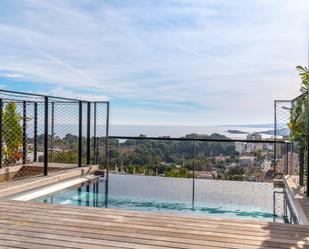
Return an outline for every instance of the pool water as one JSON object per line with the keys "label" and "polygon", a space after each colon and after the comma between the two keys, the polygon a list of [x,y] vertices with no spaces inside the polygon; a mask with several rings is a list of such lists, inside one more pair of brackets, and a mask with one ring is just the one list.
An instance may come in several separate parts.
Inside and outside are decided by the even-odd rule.
{"label": "pool water", "polygon": [[[68,188],[31,200],[37,202],[41,202],[55,204],[63,204],[81,206],[89,206],[103,208],[107,207],[112,208],[128,209],[132,210],[164,212],[205,215],[209,216],[266,221],[284,222],[282,218],[278,216],[274,217],[272,210],[272,206],[266,206],[265,203],[266,192],[263,193],[264,198],[252,195],[252,199],[248,199],[248,196],[244,195],[237,200],[237,196],[216,196],[213,190],[206,187],[212,182],[205,182],[206,180],[196,183],[202,186],[195,186],[195,192],[194,203],[192,197],[192,182],[188,185],[187,179],[170,179],[166,177],[158,177],[118,175],[110,175],[109,184],[108,196],[106,195],[104,178],[99,178]],[[261,206],[256,204],[256,197],[261,202]],[[248,191],[253,191],[247,183]],[[226,181],[217,181],[224,185]],[[205,189],[208,188],[208,193]]]}

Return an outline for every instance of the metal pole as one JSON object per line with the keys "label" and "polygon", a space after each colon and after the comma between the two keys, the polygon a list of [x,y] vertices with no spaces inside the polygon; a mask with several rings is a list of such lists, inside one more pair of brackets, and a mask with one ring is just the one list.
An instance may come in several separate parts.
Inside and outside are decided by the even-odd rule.
{"label": "metal pole", "polygon": [[107,209],[108,205],[108,199],[109,181],[109,113],[110,107],[108,102],[107,104],[107,110],[106,127],[106,133],[105,150],[105,158],[106,172],[105,189],[105,206]]}
{"label": "metal pole", "polygon": [[[307,166],[307,190],[306,194],[309,198],[309,130],[308,132],[309,126],[309,90],[307,90],[307,118],[306,141],[306,148],[307,158],[306,162]],[[309,39],[308,42],[308,49],[307,53],[308,59],[308,71],[309,69]],[[307,77],[308,85],[306,86],[309,86],[309,77]]]}
{"label": "metal pole", "polygon": [[34,148],[33,153],[33,161],[36,162],[37,162],[37,104],[35,101],[34,106],[34,133],[33,144]]}
{"label": "metal pole", "polygon": [[286,143],[286,155],[285,168],[285,172],[283,173],[288,174],[289,174],[289,155],[288,157],[289,149],[289,143]]}
{"label": "metal pole", "polygon": [[91,104],[89,101],[87,104],[87,157],[86,164],[89,165],[90,163],[90,137],[91,121]]}
{"label": "metal pole", "polygon": [[295,174],[294,173],[293,170],[294,172],[294,144],[292,140],[291,142],[291,151],[290,164],[289,166],[291,171],[291,175]]}
{"label": "metal pole", "polygon": [[1,98],[0,101],[0,169],[2,166],[2,162],[3,158],[1,157],[3,157],[2,152],[2,147],[3,139],[2,134],[3,136],[2,132],[3,128],[3,124],[2,120],[3,116],[3,102]]}
{"label": "metal pole", "polygon": [[82,110],[82,103],[83,105],[82,101],[79,101],[79,135],[78,140],[79,138],[78,147],[78,167],[81,167],[82,165],[82,113],[83,115]]}
{"label": "metal pole", "polygon": [[93,163],[96,164],[97,164],[96,149],[96,145],[97,141],[96,134],[97,126],[96,128],[97,124],[97,114],[96,116],[97,108],[97,104],[95,101],[94,106],[94,128],[93,143]]}
{"label": "metal pole", "polygon": [[45,102],[44,119],[44,174],[45,176],[48,175],[48,116],[49,108],[48,103],[49,105],[49,101],[48,97],[45,97]]}
{"label": "metal pole", "polygon": [[27,126],[26,121],[26,108],[27,104],[26,101],[23,101],[23,151],[22,158],[23,164],[26,164],[27,154],[27,137],[26,130]]}
{"label": "metal pole", "polygon": [[277,145],[276,143],[277,131],[277,112],[276,114],[277,103],[278,102],[274,101],[274,149],[273,147],[274,155],[274,175],[276,172],[276,157],[277,149],[276,151],[277,147],[276,149]]}
{"label": "metal pole", "polygon": [[192,209],[196,208],[195,207],[195,142],[193,139],[192,144],[192,151],[193,149],[192,154],[193,158],[192,162],[193,170],[192,187]]}
{"label": "metal pole", "polygon": [[50,147],[51,150],[50,155],[50,161],[53,162],[53,151],[54,153],[53,143],[55,132],[54,132],[55,116],[55,104],[53,101],[51,104],[51,130]]}

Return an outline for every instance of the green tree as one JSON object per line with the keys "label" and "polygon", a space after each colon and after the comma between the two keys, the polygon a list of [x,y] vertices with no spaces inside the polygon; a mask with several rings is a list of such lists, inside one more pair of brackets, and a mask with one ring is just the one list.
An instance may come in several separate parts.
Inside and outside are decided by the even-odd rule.
{"label": "green tree", "polygon": [[243,181],[245,178],[245,169],[242,168],[238,166],[234,166],[236,167],[231,167],[228,171],[224,173],[223,178],[226,180],[230,180]]}
{"label": "green tree", "polygon": [[[306,129],[306,125],[307,101],[307,97],[306,94],[303,98],[299,98],[294,104],[293,108],[292,108],[290,113],[291,115],[290,121],[288,125],[290,129],[290,134],[291,138],[293,141],[297,141],[301,147],[304,147],[306,134],[305,135]],[[301,88],[300,90],[303,94],[307,92],[308,88],[308,69],[305,67],[298,66],[297,69],[301,78]]]}
{"label": "green tree", "polygon": [[306,126],[308,117],[307,112],[308,114],[308,107],[307,103],[308,99],[307,95],[308,87],[308,80],[309,76],[308,69],[309,68],[298,66],[297,67],[298,72],[301,79],[301,87],[300,92],[305,95],[298,99],[293,103],[293,107],[290,111],[290,120],[288,126],[290,130],[290,139],[295,142],[296,142],[299,148],[299,160],[302,161],[307,159],[308,160],[305,156],[306,144]]}
{"label": "green tree", "polygon": [[19,151],[20,147],[21,147],[22,143],[23,132],[21,124],[21,117],[17,112],[16,107],[16,103],[12,102],[9,102],[6,106],[3,115],[3,128],[2,126],[4,145],[5,143],[4,154],[4,164],[10,164],[14,163],[21,158],[21,154]]}

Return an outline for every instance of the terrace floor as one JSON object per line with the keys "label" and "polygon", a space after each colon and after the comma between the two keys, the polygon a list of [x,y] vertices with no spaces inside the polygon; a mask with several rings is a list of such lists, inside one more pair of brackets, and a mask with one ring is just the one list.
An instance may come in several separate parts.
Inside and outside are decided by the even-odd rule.
{"label": "terrace floor", "polygon": [[103,209],[88,207],[75,207],[63,205],[51,205],[39,203],[0,200],[0,248],[107,248],[185,248],[243,248],[247,249],[256,248],[309,248],[309,226],[271,223],[252,221],[233,220],[192,216],[187,216],[107,209]]}
{"label": "terrace floor", "polygon": [[244,249],[267,248],[309,248],[309,225],[296,225],[250,221],[194,216],[165,214],[86,207],[82,207],[63,205],[52,205],[40,203],[16,201],[4,199],[6,196],[45,185],[55,183],[68,178],[85,175],[96,170],[98,166],[91,166],[82,168],[70,169],[60,172],[53,172],[46,176],[41,176],[0,183],[0,248],[48,248],[136,248],[147,249],[170,248],[240,248]]}

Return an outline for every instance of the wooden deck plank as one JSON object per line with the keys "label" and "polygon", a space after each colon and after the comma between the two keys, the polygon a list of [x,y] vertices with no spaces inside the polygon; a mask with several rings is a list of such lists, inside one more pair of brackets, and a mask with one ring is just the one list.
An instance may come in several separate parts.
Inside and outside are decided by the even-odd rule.
{"label": "wooden deck plank", "polygon": [[[28,218],[30,214],[35,215],[42,214],[46,219],[47,217],[53,219],[53,217],[57,217],[59,215],[66,217],[78,219],[85,219],[88,221],[92,220],[97,221],[99,215],[100,219],[106,222],[112,222],[117,223],[121,222],[127,225],[139,225],[148,226],[152,227],[157,226],[168,228],[175,228],[180,222],[163,220],[155,221],[144,219],[139,218],[135,219],[131,217],[120,216],[116,216],[110,217],[102,214],[89,214],[86,218],[84,214],[71,212],[67,212],[63,213],[52,210],[49,211],[47,215],[45,211],[33,209],[16,207],[14,210],[14,217],[19,215],[25,217],[25,212]],[[236,228],[231,225],[226,227],[221,225],[221,221],[214,224],[208,224],[208,222],[203,224],[190,222],[191,223],[183,222],[181,221],[182,228],[193,230],[210,231],[214,230],[226,233],[228,237],[230,234],[235,234],[240,236],[245,235],[248,237],[251,236],[255,238],[267,236],[268,232],[263,229],[257,229],[251,230],[246,227],[240,227],[241,229]],[[283,238],[287,235],[292,238],[293,237],[297,238],[298,235],[304,236],[308,235],[308,231],[305,229],[302,231],[298,231],[297,235],[290,231],[284,231],[280,230],[273,234],[273,237]],[[4,207],[4,210],[0,205],[0,217],[4,218],[7,214],[6,210],[12,207]]]}
{"label": "wooden deck plank", "polygon": [[[197,246],[202,249],[210,248],[225,248],[226,245],[223,243],[210,243],[206,246],[205,244],[187,243],[183,243],[181,239],[177,242],[171,242],[167,240],[155,240],[135,238],[127,237],[123,235],[119,236],[109,235],[100,236],[92,234],[84,234],[81,232],[74,233],[72,232],[61,231],[61,234],[59,231],[47,229],[47,230],[35,228],[30,229],[21,231],[19,228],[15,230],[10,227],[10,231],[14,231],[16,233],[21,234],[25,236],[34,236],[37,238],[47,237],[48,238],[66,241],[82,242],[91,245],[103,245],[101,244],[115,245],[117,244],[122,246],[125,248],[140,248],[140,245],[143,245],[143,248],[185,248],[196,248]],[[254,246],[245,246],[249,249],[259,248]],[[2,233],[2,230],[0,230],[0,238]],[[236,248],[239,248],[238,244]]]}
{"label": "wooden deck plank", "polygon": [[218,218],[176,215],[94,208],[90,207],[79,207],[38,203],[0,200],[0,246],[7,246],[10,242],[12,247],[19,248],[24,242],[26,249],[30,241],[36,245],[75,248],[118,248],[147,248],[151,249],[158,248],[235,248],[249,249],[264,248],[309,248],[309,226],[294,225],[232,220]]}
{"label": "wooden deck plank", "polygon": [[1,239],[1,244],[0,248],[10,248],[27,249],[64,249],[64,247],[56,246],[51,246],[44,244],[38,244],[30,242],[23,242],[12,240],[11,240],[4,238],[5,239]]}
{"label": "wooden deck plank", "polygon": [[[187,244],[194,246],[199,245],[199,247],[207,245],[211,245],[219,247],[229,245],[228,248],[260,248],[264,241],[259,241],[261,242],[256,241],[252,243],[240,239],[234,240],[227,239],[226,237],[222,238],[223,234],[220,236],[201,236],[197,238],[193,235],[194,236],[185,236],[192,239],[190,241],[186,240],[179,234],[175,241],[182,243],[180,245],[174,244],[173,246],[177,246],[177,248],[192,248]],[[123,230],[122,234],[117,236],[121,238],[121,242],[124,238],[126,242],[128,237],[137,236],[139,241],[145,243],[145,241],[140,240],[141,236],[137,233],[132,233],[127,230]],[[266,243],[270,246],[278,248],[289,248],[286,246],[292,246],[297,243],[300,244],[297,240],[292,243],[288,243],[288,245],[282,241],[274,243]],[[164,241],[164,237],[162,238],[154,238],[154,236],[149,236],[147,233],[145,237],[151,244],[156,244],[157,240]],[[175,236],[168,233],[164,233],[159,236],[165,236],[165,241],[170,242],[172,237],[168,236]],[[80,234],[81,237],[92,237],[96,235]],[[64,230],[60,228],[57,232],[65,233],[66,229]],[[107,228],[103,226],[99,228],[106,230],[105,229]],[[166,243],[166,246],[171,245],[171,243]],[[45,229],[40,228],[42,233]],[[113,237],[116,238],[114,231]],[[303,248],[308,248],[308,246],[304,246]],[[31,224],[28,226],[33,227],[33,225]],[[96,230],[99,229],[95,226]],[[193,238],[196,241],[192,241]],[[80,231],[82,229],[79,227]],[[105,238],[108,236],[104,236]],[[185,247],[182,246],[185,245]]]}
{"label": "wooden deck plank", "polygon": [[[286,228],[290,224],[285,224],[259,221],[251,220],[250,219],[250,223],[246,220],[215,217],[196,215],[191,215],[177,214],[161,212],[143,212],[131,210],[117,209],[108,208],[108,209],[103,208],[99,208],[80,206],[73,206],[74,208],[70,205],[53,204],[52,206],[57,208],[51,209],[49,204],[47,204],[36,202],[28,202],[8,200],[2,199],[0,205],[2,206],[6,205],[11,206],[15,208],[23,207],[27,207],[31,208],[36,207],[40,208],[40,210],[44,209],[49,210],[61,211],[77,212],[83,215],[87,209],[89,212],[85,214],[90,216],[92,211],[96,210],[96,214],[101,212],[103,214],[109,213],[111,215],[119,215],[121,212],[121,216],[147,218],[153,219],[155,217],[166,220],[173,220],[186,221],[201,222],[212,221],[216,222],[221,221],[226,223],[230,223],[234,225],[258,227],[262,225],[273,225],[277,227],[281,227]],[[79,210],[84,210],[80,213]]]}
{"label": "wooden deck plank", "polygon": [[[180,236],[178,237],[167,236],[166,234],[158,235],[147,234],[137,231],[128,231],[114,230],[116,231],[106,229],[93,231],[93,229],[82,228],[76,227],[67,227],[56,225],[32,223],[28,223],[24,222],[22,227],[30,227],[33,229],[39,229],[36,231],[43,232],[46,230],[54,232],[59,232],[62,234],[69,234],[72,236],[76,236],[96,238],[101,238],[103,235],[106,239],[109,236],[116,238],[116,235],[126,242],[127,238],[136,238],[149,240],[149,243],[153,243],[156,241],[161,241],[165,244],[171,242],[176,242],[178,248],[185,248],[198,246],[202,248],[206,244],[209,246],[214,246],[224,248],[226,247],[226,243],[213,241],[205,241],[205,238],[200,239],[184,238]],[[241,246],[238,244],[228,243],[229,248],[238,248]],[[13,224],[14,226],[16,222],[8,221],[0,221],[4,225]],[[250,246],[246,245],[245,248],[258,248],[255,246]]]}
{"label": "wooden deck plank", "polygon": [[98,215],[108,219],[109,218],[120,219],[127,218],[127,219],[131,218],[135,220],[147,220],[150,222],[156,222],[156,219],[161,220],[158,222],[167,221],[171,223],[180,221],[184,224],[190,224],[195,226],[200,225],[204,226],[212,224],[216,226],[221,224],[227,227],[231,226],[235,229],[250,231],[251,228],[255,233],[259,227],[262,231],[265,226],[270,227],[274,227],[281,233],[284,231],[290,231],[290,226],[293,226],[293,230],[308,232],[306,226],[298,226],[296,227],[290,224],[284,224],[268,222],[253,221],[225,219],[215,217],[197,216],[189,216],[179,215],[148,212],[143,212],[113,209],[74,206],[74,207],[67,205],[52,205],[57,208],[51,209],[49,204],[30,202],[22,202],[6,201],[2,200],[0,206],[0,208],[4,206],[4,209],[14,208],[16,210],[22,209],[23,210],[37,210],[38,207],[40,211],[44,212],[59,214],[68,214],[72,217],[77,214],[79,218],[86,216],[89,220],[92,216],[96,219]]}

